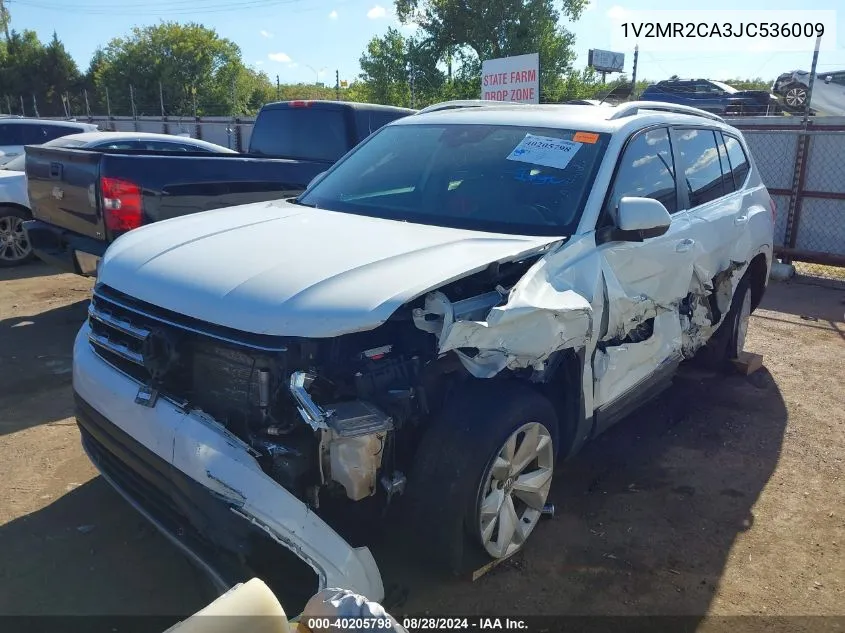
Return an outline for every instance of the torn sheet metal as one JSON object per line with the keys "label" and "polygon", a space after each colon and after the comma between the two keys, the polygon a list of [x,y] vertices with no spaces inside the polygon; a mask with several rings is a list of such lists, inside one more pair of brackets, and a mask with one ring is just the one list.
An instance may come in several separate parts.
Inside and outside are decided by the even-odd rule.
{"label": "torn sheet metal", "polygon": [[504,305],[491,308],[485,321],[456,320],[452,304],[441,292],[430,293],[426,298],[424,308],[415,311],[414,318],[418,328],[439,335],[439,353],[454,351],[468,371],[478,378],[490,378],[504,369],[532,368],[541,372],[545,362],[557,350],[583,346],[592,331],[592,308],[586,299],[572,290],[557,292],[550,288],[543,295],[529,298],[523,294],[511,292],[510,300]]}
{"label": "torn sheet metal", "polygon": [[604,351],[597,349],[595,353],[594,366],[595,389],[594,402],[596,407],[612,402],[654,373],[656,367],[680,360],[681,338],[681,328],[677,313],[672,311],[666,311],[655,317],[652,337],[638,343],[626,344],[605,347]]}
{"label": "torn sheet metal", "polygon": [[[683,357],[691,358],[695,352],[707,343],[724,320],[729,310],[737,285],[747,269],[747,262],[731,261],[729,265],[715,275],[698,264],[695,269],[695,273],[690,285],[690,292],[686,300],[686,313],[680,316],[683,337],[682,342]],[[717,312],[713,311],[710,299],[712,295],[715,299]]]}

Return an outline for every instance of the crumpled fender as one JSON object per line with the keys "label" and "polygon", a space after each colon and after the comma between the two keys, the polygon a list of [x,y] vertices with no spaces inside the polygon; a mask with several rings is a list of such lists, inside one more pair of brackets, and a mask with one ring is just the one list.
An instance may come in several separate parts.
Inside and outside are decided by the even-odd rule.
{"label": "crumpled fender", "polygon": [[414,312],[414,320],[417,327],[438,336],[440,353],[454,351],[469,372],[479,378],[490,378],[506,368],[511,369],[531,368],[542,372],[545,363],[554,352],[564,349],[582,347],[593,334],[593,309],[588,300],[573,289],[558,290],[547,279],[548,266],[541,260],[512,288],[504,305],[492,307],[484,321],[462,320],[455,315],[453,305],[443,293],[436,291],[426,295],[424,308]]}

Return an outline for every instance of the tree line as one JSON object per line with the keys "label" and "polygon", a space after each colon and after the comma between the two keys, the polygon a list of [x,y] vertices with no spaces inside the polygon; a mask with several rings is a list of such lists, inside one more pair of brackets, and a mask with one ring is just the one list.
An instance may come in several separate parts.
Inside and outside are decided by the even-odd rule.
{"label": "tree line", "polygon": [[[245,65],[239,46],[201,24],[169,22],[134,29],[125,37],[115,37],[95,52],[87,69],[81,71],[56,34],[44,44],[33,30],[11,31],[9,14],[0,16],[4,34],[0,44],[0,111],[6,113],[60,117],[92,114],[192,116],[252,115],[265,103],[278,100],[324,98],[418,107],[449,99],[479,98],[481,59],[539,52],[541,101],[554,103],[572,99],[602,98],[619,85],[630,85],[625,74],[605,84],[593,69],[575,69],[574,36],[562,24],[579,18],[588,0],[394,0],[399,21],[415,25],[414,34],[407,37],[391,26],[384,35],[372,38],[359,59],[361,74],[346,87],[273,82],[267,74]],[[757,80],[726,80],[739,88],[768,88],[772,82]],[[637,95],[649,82],[641,79],[632,90]]]}

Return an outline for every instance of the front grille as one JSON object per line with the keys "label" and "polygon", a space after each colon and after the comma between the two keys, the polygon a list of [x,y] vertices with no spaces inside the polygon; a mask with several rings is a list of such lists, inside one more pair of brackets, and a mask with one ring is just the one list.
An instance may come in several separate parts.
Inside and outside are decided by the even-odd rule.
{"label": "front grille", "polygon": [[258,404],[257,368],[272,368],[277,372],[283,369],[286,348],[285,341],[277,337],[254,335],[207,323],[136,300],[101,284],[96,287],[89,310],[89,341],[97,354],[120,371],[141,383],[152,385],[164,395],[181,404],[198,408],[221,420],[226,420],[233,411],[243,412]]}

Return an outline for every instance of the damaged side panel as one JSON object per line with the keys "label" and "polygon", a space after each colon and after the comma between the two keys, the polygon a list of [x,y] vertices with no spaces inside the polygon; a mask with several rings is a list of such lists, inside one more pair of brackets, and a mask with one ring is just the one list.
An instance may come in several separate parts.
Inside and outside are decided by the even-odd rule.
{"label": "damaged side panel", "polygon": [[454,352],[469,373],[478,378],[490,378],[505,370],[529,369],[541,381],[548,359],[557,351],[569,349],[584,350],[584,395],[587,415],[625,395],[656,372],[693,354],[712,336],[728,312],[734,290],[748,263],[739,261],[713,262],[718,258],[695,248],[695,240],[689,238],[689,221],[675,217],[672,229],[663,236],[642,242],[617,242],[596,246],[593,235],[578,236],[536,262],[511,289],[500,287],[483,295],[453,302],[441,291],[430,292],[413,314],[416,327],[437,336],[439,353]]}
{"label": "damaged side panel", "polygon": [[[491,300],[483,320],[470,319],[461,309],[462,302],[453,303],[441,292],[432,292],[425,297],[425,306],[414,311],[414,321],[417,327],[438,337],[439,353],[454,351],[471,374],[479,378],[490,378],[505,369],[531,369],[542,372],[548,359],[557,351],[584,347],[594,334],[593,307],[587,297],[592,295],[592,290],[585,287],[575,288],[569,283],[561,283],[561,267],[553,264],[553,258],[546,256],[531,267],[525,275],[509,290],[499,287],[497,295],[487,295]],[[571,246],[557,253],[571,255],[565,258],[567,269],[579,247]],[[576,266],[596,268],[589,257],[577,262]],[[572,273],[571,278],[590,278],[582,271]],[[597,278],[593,270],[593,288]]]}

